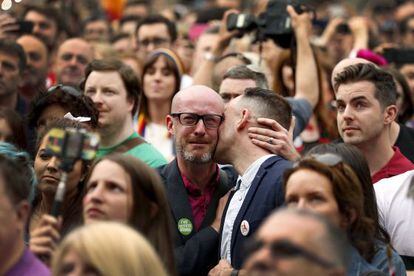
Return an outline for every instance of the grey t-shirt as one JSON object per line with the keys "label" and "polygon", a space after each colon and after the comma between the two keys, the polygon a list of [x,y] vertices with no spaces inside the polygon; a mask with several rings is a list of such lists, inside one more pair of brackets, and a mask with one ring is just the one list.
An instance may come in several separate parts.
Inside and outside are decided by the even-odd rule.
{"label": "grey t-shirt", "polygon": [[305,99],[295,99],[291,97],[285,97],[285,98],[289,103],[292,109],[292,114],[296,119],[296,123],[294,131],[293,138],[294,139],[303,131],[308,123],[309,120],[313,113],[312,107],[310,103]]}

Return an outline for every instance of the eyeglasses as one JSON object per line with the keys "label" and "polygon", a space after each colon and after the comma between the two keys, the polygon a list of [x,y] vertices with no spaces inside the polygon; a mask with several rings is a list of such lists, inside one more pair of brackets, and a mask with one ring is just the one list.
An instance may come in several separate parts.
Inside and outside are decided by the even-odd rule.
{"label": "eyeglasses", "polygon": [[266,246],[268,246],[270,250],[271,254],[273,258],[286,258],[286,259],[298,257],[302,257],[313,263],[326,268],[331,268],[337,266],[334,262],[324,259],[302,247],[298,246],[286,239],[275,241],[268,244],[260,240],[254,239],[250,239],[246,244],[246,254],[250,255],[256,252]]}
{"label": "eyeglasses", "polygon": [[178,117],[180,123],[185,126],[193,126],[197,125],[200,119],[202,120],[206,128],[214,129],[219,127],[222,122],[224,119],[224,117],[220,115],[216,114],[210,114],[200,115],[193,113],[172,113],[171,116],[176,118]]}
{"label": "eyeglasses", "polygon": [[63,84],[57,84],[57,85],[50,87],[47,91],[47,93],[53,93],[57,91],[55,90],[60,90],[64,92],[65,93],[69,94],[76,97],[81,97],[82,95],[82,93],[78,90],[75,88],[71,86],[61,85]]}
{"label": "eyeglasses", "polygon": [[169,40],[164,38],[153,38],[152,40],[148,39],[145,39],[138,41],[138,44],[144,46],[144,47],[148,47],[151,43],[152,44],[156,47],[160,46],[169,42]]}

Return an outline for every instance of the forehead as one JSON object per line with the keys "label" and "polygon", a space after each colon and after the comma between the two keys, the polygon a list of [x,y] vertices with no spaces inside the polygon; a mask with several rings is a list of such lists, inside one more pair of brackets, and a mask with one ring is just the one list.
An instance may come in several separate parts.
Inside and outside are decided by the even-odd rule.
{"label": "forehead", "polygon": [[16,56],[11,55],[0,51],[0,61],[6,61],[10,62],[15,63],[16,67],[19,61],[19,58]]}
{"label": "forehead", "polygon": [[21,37],[16,41],[25,49],[38,50],[42,51],[47,52],[47,48],[45,44],[36,37],[27,35]]}
{"label": "forehead", "polygon": [[245,89],[248,88],[256,87],[256,84],[254,80],[250,79],[237,79],[227,78],[222,81],[219,91],[221,93],[225,92],[228,93],[236,94],[240,95],[244,93]]}
{"label": "forehead", "polygon": [[123,81],[118,71],[92,71],[89,75],[85,83],[85,88],[91,86],[97,87],[102,86],[108,86],[112,87],[123,88],[125,89]]}
{"label": "forehead", "polygon": [[362,81],[358,82],[350,83],[340,85],[336,94],[336,99],[339,100],[347,102],[350,101],[355,98],[359,97],[363,97],[371,101],[378,100],[376,99],[375,98],[375,86],[373,83],[366,81]]}
{"label": "forehead", "polygon": [[88,22],[86,26],[86,28],[90,28],[103,27],[109,27],[106,21],[102,20],[96,20],[94,21]]}
{"label": "forehead", "polygon": [[[224,110],[224,105],[220,97],[214,97],[211,95],[204,95],[196,96],[198,95],[192,95],[192,96],[181,99],[176,106],[174,112],[189,112],[201,114],[223,114]],[[194,91],[195,94],[198,92]],[[199,99],[202,98],[202,100]]]}
{"label": "forehead", "polygon": [[85,41],[78,39],[80,40],[72,40],[64,42],[61,46],[58,51],[60,55],[65,53],[69,53],[81,55],[86,56],[92,58],[93,53],[92,52],[92,47]]}
{"label": "forehead", "polygon": [[169,37],[168,29],[166,25],[163,23],[155,23],[153,24],[145,24],[141,26],[140,27],[138,31],[137,36],[141,39],[143,39],[145,37],[153,37],[158,36]]}
{"label": "forehead", "polygon": [[36,11],[33,10],[28,12],[27,13],[25,17],[26,20],[37,22],[47,22],[52,24],[56,24],[55,23],[53,19],[50,19],[45,15]]}

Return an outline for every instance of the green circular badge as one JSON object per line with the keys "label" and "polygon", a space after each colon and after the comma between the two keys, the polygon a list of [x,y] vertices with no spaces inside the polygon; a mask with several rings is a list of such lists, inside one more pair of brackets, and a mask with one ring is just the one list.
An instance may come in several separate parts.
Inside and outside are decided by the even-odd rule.
{"label": "green circular badge", "polygon": [[185,235],[189,235],[192,232],[193,228],[193,226],[190,220],[186,218],[181,218],[178,222],[178,229],[181,234],[187,236]]}

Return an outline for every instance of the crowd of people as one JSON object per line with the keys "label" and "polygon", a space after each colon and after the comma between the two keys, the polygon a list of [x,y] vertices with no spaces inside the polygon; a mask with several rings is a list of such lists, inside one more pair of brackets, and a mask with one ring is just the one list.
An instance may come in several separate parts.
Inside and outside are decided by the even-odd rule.
{"label": "crowd of people", "polygon": [[318,1],[246,0],[149,1],[145,0],[103,1],[39,1],[14,2],[11,9],[0,14],[0,275],[208,275],[212,276],[259,275],[380,275],[401,276],[414,274],[414,2],[409,0],[353,1]]}

